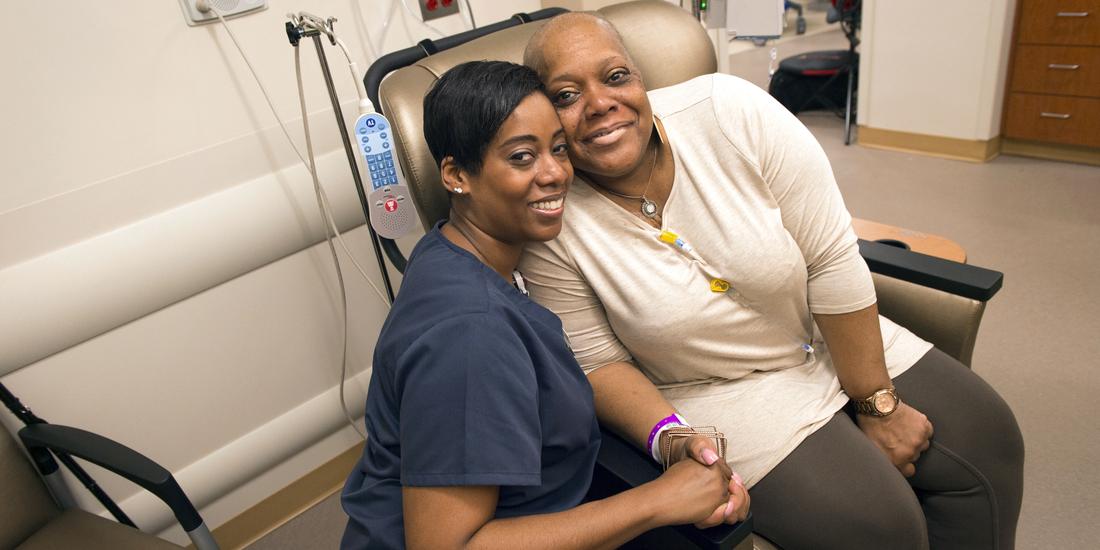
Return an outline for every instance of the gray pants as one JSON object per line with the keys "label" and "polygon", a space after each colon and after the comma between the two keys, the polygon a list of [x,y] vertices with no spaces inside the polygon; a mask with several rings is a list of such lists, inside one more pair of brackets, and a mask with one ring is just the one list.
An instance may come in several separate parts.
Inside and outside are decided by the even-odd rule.
{"label": "gray pants", "polygon": [[840,411],[750,490],[756,532],[787,550],[810,549],[1014,549],[1016,526],[1022,499],[1024,448],[1021,434],[1011,409],[987,383],[951,357],[934,348],[894,382],[903,400],[928,416],[935,429],[930,448],[917,460],[915,476],[906,480],[858,428],[847,410]]}

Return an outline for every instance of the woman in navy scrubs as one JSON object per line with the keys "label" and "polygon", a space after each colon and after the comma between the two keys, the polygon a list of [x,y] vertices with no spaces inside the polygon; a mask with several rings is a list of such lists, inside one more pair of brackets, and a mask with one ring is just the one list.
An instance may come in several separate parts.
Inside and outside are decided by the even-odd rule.
{"label": "woman in navy scrubs", "polygon": [[590,483],[600,441],[591,388],[571,352],[558,317],[528,298],[516,266],[525,242],[550,240],[560,232],[565,198],[573,175],[560,122],[534,71],[506,62],[473,62],[457,66],[443,76],[425,98],[425,135],[451,198],[450,220],[436,225],[414,248],[401,288],[377,343],[367,403],[366,424],[369,436],[363,457],[347,481],[341,500],[349,518],[342,548],[613,548],[657,526],[695,522],[702,527],[745,518],[748,509],[742,486],[730,481],[730,469],[712,453],[702,459],[707,440],[695,437],[679,452],[697,459],[676,461],[658,480],[603,500],[581,503]]}

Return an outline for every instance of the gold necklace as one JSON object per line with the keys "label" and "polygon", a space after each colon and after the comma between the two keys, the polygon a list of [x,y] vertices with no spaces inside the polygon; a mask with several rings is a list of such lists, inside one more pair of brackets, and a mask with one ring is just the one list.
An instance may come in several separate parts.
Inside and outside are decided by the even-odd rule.
{"label": "gold necklace", "polygon": [[651,186],[659,153],[659,149],[655,149],[653,161],[647,183],[641,195],[629,195],[612,190],[601,184],[594,182],[595,184],[609,194],[631,200],[641,200],[640,209],[643,215],[650,219],[656,219],[658,216],[658,206],[653,200],[649,199],[646,195]]}

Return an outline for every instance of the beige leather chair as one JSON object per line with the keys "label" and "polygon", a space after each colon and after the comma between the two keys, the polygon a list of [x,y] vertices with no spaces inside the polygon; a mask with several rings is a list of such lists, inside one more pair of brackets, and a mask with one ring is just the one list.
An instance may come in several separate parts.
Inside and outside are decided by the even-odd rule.
{"label": "beige leather chair", "polygon": [[[180,547],[136,529],[76,508],[63,509],[57,504],[33,465],[10,434],[0,426],[0,549],[37,550],[87,550],[176,549]],[[84,458],[118,473],[146,487],[168,503],[179,518],[186,516],[188,520],[181,521],[200,548],[218,548],[194,508],[167,471],[136,452],[89,432],[63,426],[41,424],[22,429],[20,434],[30,447],[38,450],[63,449],[73,456]]]}
{"label": "beige leather chair", "polygon": [[147,535],[135,529],[78,509],[63,511],[56,505],[28,459],[19,449],[15,440],[5,431],[0,429],[4,433],[0,434],[0,509],[0,548],[36,549],[40,548],[65,549],[69,548],[102,549],[180,548],[161,539]]}
{"label": "beige leather chair", "polygon": [[[503,30],[435,54],[394,72],[380,84],[379,95],[382,110],[394,125],[400,160],[426,229],[447,215],[448,203],[437,168],[424,139],[422,129],[422,101],[427,89],[449,68],[466,61],[488,59],[520,62],[528,39],[543,22],[538,21]],[[704,30],[684,10],[662,1],[639,1],[613,5],[599,10],[621,33],[628,49],[638,64],[648,89],[660,88],[716,71],[717,65],[713,48]],[[881,312],[939,347],[965,364],[969,364],[985,302],[999,287],[998,273],[978,273],[978,286],[985,285],[985,292],[970,292],[971,296],[961,296],[952,292],[956,286],[942,280],[916,283],[878,273],[874,277]],[[904,259],[917,254],[870,243],[863,246],[873,254],[883,253]],[[953,263],[920,259],[938,269]]]}
{"label": "beige leather chair", "polygon": [[[986,300],[1000,288],[1000,273],[925,256],[883,244],[861,241],[861,251],[872,269],[881,312],[968,365]],[[487,59],[520,62],[528,39],[543,22],[536,21],[496,32],[437,53],[391,73],[379,86],[378,97],[381,109],[394,125],[399,157],[426,230],[448,215],[448,200],[440,182],[440,175],[422,134],[422,100],[427,90],[446,70],[462,62]],[[660,1],[638,1],[611,6],[598,10],[618,28],[649,89],[663,87],[718,70],[714,51],[705,31],[688,13],[674,5]],[[757,548],[773,548],[763,540],[756,540]]]}

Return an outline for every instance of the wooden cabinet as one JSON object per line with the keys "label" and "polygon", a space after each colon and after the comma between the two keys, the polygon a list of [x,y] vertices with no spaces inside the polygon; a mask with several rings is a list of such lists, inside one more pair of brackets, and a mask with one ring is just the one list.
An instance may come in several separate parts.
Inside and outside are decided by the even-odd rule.
{"label": "wooden cabinet", "polygon": [[1100,0],[1019,0],[1011,72],[1006,97],[1003,134],[1005,138],[1100,149]]}

